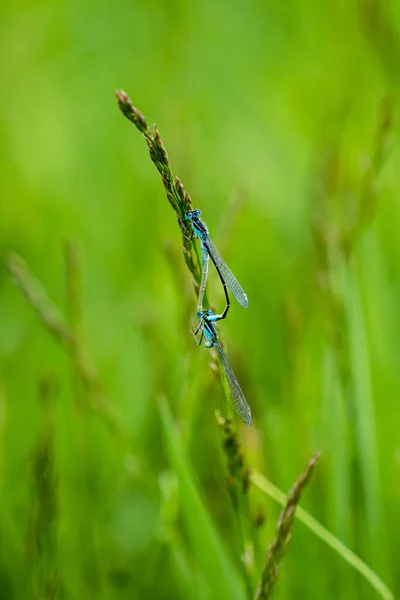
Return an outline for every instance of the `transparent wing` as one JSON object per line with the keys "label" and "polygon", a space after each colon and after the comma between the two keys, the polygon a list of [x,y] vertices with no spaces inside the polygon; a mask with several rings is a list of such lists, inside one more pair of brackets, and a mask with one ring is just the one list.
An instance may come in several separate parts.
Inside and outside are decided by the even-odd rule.
{"label": "transparent wing", "polygon": [[199,293],[198,302],[198,312],[203,310],[203,302],[206,285],[208,275],[209,255],[206,249],[202,245],[202,275]]}
{"label": "transparent wing", "polygon": [[230,401],[234,409],[249,428],[252,424],[251,411],[238,382],[235,374],[229,363],[225,353],[218,339],[216,340],[214,345],[219,359],[222,365],[225,374],[226,380],[229,390]]}
{"label": "transparent wing", "polygon": [[233,295],[240,305],[244,308],[248,308],[248,299],[246,294],[233,274],[222,258],[217,249],[211,240],[208,237],[204,244],[212,259],[220,271],[226,283]]}

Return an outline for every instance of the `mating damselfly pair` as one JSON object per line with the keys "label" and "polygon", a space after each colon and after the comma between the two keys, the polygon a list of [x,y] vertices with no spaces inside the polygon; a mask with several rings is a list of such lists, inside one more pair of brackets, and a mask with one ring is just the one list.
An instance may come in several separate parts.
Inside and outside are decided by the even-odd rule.
{"label": "mating damselfly pair", "polygon": [[[215,348],[228,390],[228,395],[234,409],[237,413],[249,427],[252,423],[251,411],[219,340],[215,323],[226,318],[230,307],[228,288],[240,305],[244,308],[248,308],[248,299],[244,291],[211,240],[206,225],[200,218],[201,212],[197,209],[186,213],[186,220],[191,222],[194,233],[199,240],[201,249],[202,271],[199,293],[197,315],[199,323],[194,335],[199,337],[199,346],[203,343],[206,348]],[[208,274],[209,257],[214,264],[223,288],[226,302],[225,310],[220,314],[216,314],[210,309],[203,310],[203,304]]]}

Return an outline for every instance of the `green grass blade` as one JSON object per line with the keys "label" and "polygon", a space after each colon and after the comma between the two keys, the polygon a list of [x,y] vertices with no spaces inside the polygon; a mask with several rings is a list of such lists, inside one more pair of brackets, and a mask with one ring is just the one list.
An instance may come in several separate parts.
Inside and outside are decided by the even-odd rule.
{"label": "green grass blade", "polygon": [[189,533],[194,554],[202,573],[210,588],[210,597],[217,595],[219,599],[233,599],[242,600],[246,598],[244,585],[223,546],[216,528],[213,523],[199,491],[193,471],[183,445],[179,431],[166,401],[161,399],[160,404],[161,418],[170,462],[179,479],[180,503],[182,514]]}
{"label": "green grass blade", "polygon": [[387,567],[387,559],[385,550],[388,546],[385,531],[384,506],[381,495],[379,465],[379,450],[377,439],[375,409],[371,377],[369,346],[364,309],[356,267],[348,275],[346,283],[347,294],[347,306],[349,337],[350,363],[353,386],[352,390],[355,414],[355,424],[359,446],[357,450],[361,467],[362,483],[365,506],[366,522],[366,537],[365,542],[369,545],[368,550],[373,566],[384,572]]}
{"label": "green grass blade", "polygon": [[[329,345],[325,352],[323,367],[323,430],[321,434],[321,443],[324,438],[324,455],[331,463],[331,472],[327,484],[331,486],[326,503],[331,502],[331,508],[334,520],[334,529],[340,537],[352,544],[352,531],[351,514],[348,508],[351,504],[350,441],[345,391],[342,379],[339,374],[337,356],[333,347]],[[325,450],[330,450],[328,458]]]}
{"label": "green grass blade", "polygon": [[[384,600],[394,600],[393,594],[371,568],[342,542],[306,511],[299,506],[294,515],[318,537],[334,550],[361,575],[365,578]],[[282,506],[286,505],[286,494],[283,492],[257,471],[253,470],[251,476],[252,482],[260,489]]]}

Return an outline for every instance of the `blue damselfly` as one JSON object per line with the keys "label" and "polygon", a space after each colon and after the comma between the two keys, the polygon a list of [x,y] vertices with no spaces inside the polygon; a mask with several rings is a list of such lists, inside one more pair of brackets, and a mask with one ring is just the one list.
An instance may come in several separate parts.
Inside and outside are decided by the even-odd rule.
{"label": "blue damselfly", "polygon": [[209,236],[208,230],[205,224],[201,221],[200,217],[201,213],[199,209],[194,210],[186,213],[186,220],[191,221],[195,235],[199,238],[202,254],[202,277],[200,286],[198,308],[198,312],[202,311],[202,306],[208,273],[208,258],[210,257],[216,269],[224,289],[227,305],[221,318],[225,318],[229,309],[230,305],[229,299],[226,287],[228,286],[233,295],[240,305],[244,308],[248,308],[248,300],[247,296],[235,277],[219,253]]}
{"label": "blue damselfly", "polygon": [[218,334],[216,329],[215,322],[225,317],[222,315],[217,315],[211,310],[204,310],[197,313],[199,324],[197,329],[194,333],[196,337],[200,333],[199,346],[203,342],[205,347],[210,348],[214,348],[217,354],[223,373],[228,390],[229,399],[234,409],[248,427],[252,425],[251,411],[239,384],[235,374],[229,362],[218,338]]}

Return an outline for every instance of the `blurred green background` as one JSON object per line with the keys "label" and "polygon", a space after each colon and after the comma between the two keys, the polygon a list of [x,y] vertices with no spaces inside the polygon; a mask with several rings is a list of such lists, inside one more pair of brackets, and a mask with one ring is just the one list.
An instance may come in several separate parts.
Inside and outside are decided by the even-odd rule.
{"label": "blurred green background", "polygon": [[[244,598],[234,513],[226,487],[226,458],[213,411],[225,409],[221,384],[209,366],[210,352],[195,345],[188,328],[196,306],[190,276],[183,261],[178,226],[140,132],[120,115],[113,92],[122,86],[151,123],[156,122],[169,155],[173,173],[179,175],[205,219],[215,242],[250,297],[247,312],[234,303],[222,327],[229,356],[253,411],[254,428],[238,425],[247,462],[286,491],[317,448],[323,454],[305,494],[301,505],[358,554],[396,593],[400,594],[399,550],[400,452],[400,254],[399,151],[395,99],[398,86],[400,3],[375,0],[342,2],[214,1],[17,2],[0,7],[0,41],[2,60],[0,128],[0,247],[2,259],[11,251],[20,254],[79,333],[105,391],[128,436],[106,426],[104,412],[90,410],[92,392],[78,383],[75,363],[46,330],[11,279],[3,259],[0,268],[0,598],[7,600],[38,598]],[[276,592],[277,599],[378,598],[378,594],[337,554],[297,521]],[[250,573],[255,589],[280,508],[264,494],[251,489],[251,510],[266,513]],[[82,318],[66,292],[64,257],[66,239],[76,241],[80,263]],[[209,294],[217,308],[224,300],[212,269]]]}

